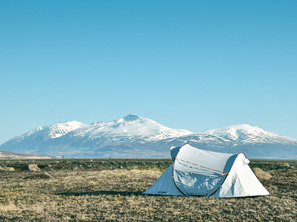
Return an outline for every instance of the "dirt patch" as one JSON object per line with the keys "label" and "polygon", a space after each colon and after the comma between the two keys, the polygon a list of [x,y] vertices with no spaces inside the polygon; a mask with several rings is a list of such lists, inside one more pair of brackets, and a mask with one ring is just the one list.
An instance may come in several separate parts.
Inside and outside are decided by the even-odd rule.
{"label": "dirt patch", "polygon": [[263,180],[268,180],[272,177],[270,173],[269,175],[269,173],[264,171],[259,168],[255,167],[254,169],[253,167],[253,170],[255,174],[258,178],[258,179]]}

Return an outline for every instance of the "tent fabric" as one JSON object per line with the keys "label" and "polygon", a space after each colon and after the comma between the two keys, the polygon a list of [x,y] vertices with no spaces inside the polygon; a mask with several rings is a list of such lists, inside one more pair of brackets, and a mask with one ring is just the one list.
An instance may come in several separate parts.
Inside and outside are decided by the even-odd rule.
{"label": "tent fabric", "polygon": [[224,174],[229,172],[234,161],[236,155],[231,154],[217,153],[198,149],[191,146],[187,144],[180,149],[175,159],[174,163],[174,167],[173,174],[175,182],[177,186],[182,192],[185,196],[195,195],[199,195],[208,196],[215,192],[219,187],[228,175]]}
{"label": "tent fabric", "polygon": [[170,148],[173,162],[169,167],[148,190],[144,192],[145,194],[166,195],[198,196],[229,197],[257,196],[270,194],[266,190],[256,177],[248,165],[249,161],[245,157],[244,153],[236,154],[230,154],[214,152],[198,149],[187,144],[181,147]]}
{"label": "tent fabric", "polygon": [[167,169],[155,182],[149,189],[144,192],[144,194],[148,194],[165,195],[178,195],[183,196],[183,194],[179,191],[174,182],[172,178],[173,162]]}
{"label": "tent fabric", "polygon": [[174,161],[177,154],[178,154],[179,150],[181,147],[173,147],[175,146],[171,147],[170,153],[171,153],[172,160]]}
{"label": "tent fabric", "polygon": [[243,153],[240,153],[237,157],[229,174],[224,183],[220,188],[213,196],[216,197],[233,197],[250,196],[254,196],[269,195],[269,193],[260,182],[255,175],[248,165],[249,161],[248,161]]}

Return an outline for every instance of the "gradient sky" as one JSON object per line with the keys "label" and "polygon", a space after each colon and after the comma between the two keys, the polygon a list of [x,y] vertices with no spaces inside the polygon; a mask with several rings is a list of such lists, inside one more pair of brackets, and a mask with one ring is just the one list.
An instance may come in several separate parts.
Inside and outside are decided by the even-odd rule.
{"label": "gradient sky", "polygon": [[171,128],[184,128],[198,133],[207,129],[242,123],[255,125],[276,133],[297,139],[297,0],[276,1],[272,0],[254,1],[241,0],[231,1],[212,0],[202,1],[152,1],[121,1],[95,1],[55,0],[45,1],[1,0],[0,6],[0,144],[13,137],[26,132],[30,129],[63,121],[75,120],[87,123],[114,120],[131,113],[152,119]]}

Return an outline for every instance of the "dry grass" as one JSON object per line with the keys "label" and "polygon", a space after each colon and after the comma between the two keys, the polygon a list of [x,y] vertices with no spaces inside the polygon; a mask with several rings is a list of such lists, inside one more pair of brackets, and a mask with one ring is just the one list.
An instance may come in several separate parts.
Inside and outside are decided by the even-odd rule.
{"label": "dry grass", "polygon": [[[297,172],[296,167],[297,161],[290,162],[289,167],[283,162],[271,162],[251,162],[255,166],[260,167],[272,175],[271,179],[262,181],[265,187],[273,194],[269,196],[250,198],[237,198],[223,199],[168,196],[150,196],[141,194],[162,174],[160,168],[149,166],[145,168],[133,167],[126,167],[119,169],[117,165],[114,169],[83,168],[52,170],[45,168],[53,177],[47,178],[33,177],[34,172],[21,171],[13,172],[2,172],[0,184],[0,221],[128,221],[202,221],[297,221]],[[90,164],[95,163],[90,160]]]}

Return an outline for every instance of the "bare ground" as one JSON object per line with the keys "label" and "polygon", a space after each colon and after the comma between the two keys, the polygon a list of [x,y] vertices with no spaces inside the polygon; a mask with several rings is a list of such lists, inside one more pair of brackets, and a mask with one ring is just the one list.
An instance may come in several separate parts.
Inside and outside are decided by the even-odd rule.
{"label": "bare ground", "polygon": [[271,179],[261,181],[271,194],[268,196],[248,198],[231,198],[223,199],[169,196],[151,196],[142,194],[162,173],[166,167],[170,164],[170,160],[147,160],[146,164],[131,161],[119,160],[66,160],[69,162],[57,161],[44,161],[36,162],[43,167],[41,171],[46,171],[53,177],[49,178],[39,177],[40,172],[32,172],[21,170],[25,162],[2,161],[0,164],[15,167],[17,172],[0,172],[0,221],[137,221],[272,221],[297,221],[297,161],[253,161],[249,165],[259,167],[272,175]]}

